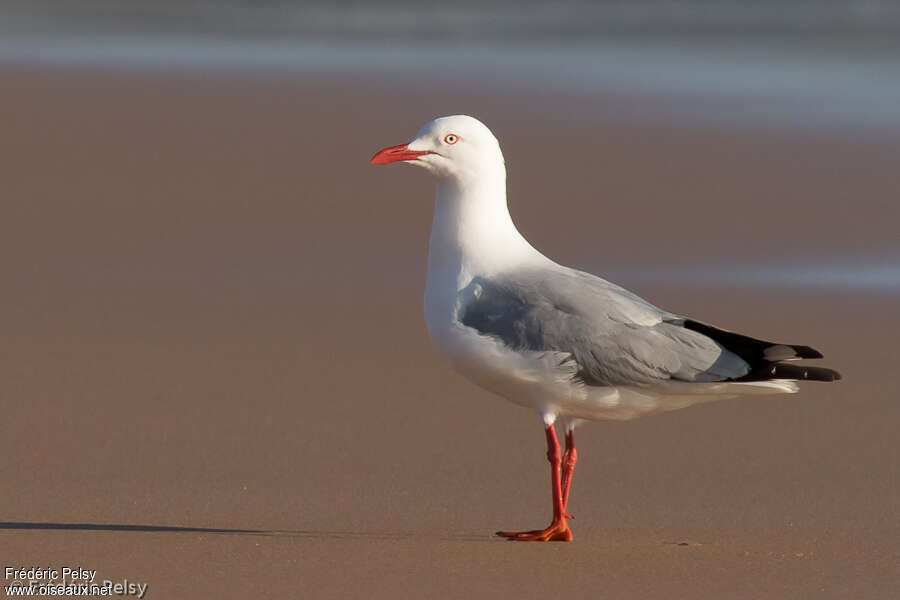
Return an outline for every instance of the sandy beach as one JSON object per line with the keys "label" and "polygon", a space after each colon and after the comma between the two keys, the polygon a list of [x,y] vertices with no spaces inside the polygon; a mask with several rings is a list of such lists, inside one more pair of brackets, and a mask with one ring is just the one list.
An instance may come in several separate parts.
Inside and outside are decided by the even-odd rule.
{"label": "sandy beach", "polygon": [[[525,100],[501,92],[303,73],[84,69],[6,65],[0,71],[4,113],[1,148],[3,217],[0,221],[0,375],[4,432],[1,438],[0,553],[6,566],[78,566],[97,570],[97,579],[148,583],[147,598],[547,597],[652,598],[891,598],[900,585],[897,364],[900,295],[877,289],[678,283],[628,277],[643,268],[733,264],[781,266],[897,260],[900,135],[642,123],[621,117],[630,99],[542,93]],[[626,423],[591,423],[578,431],[579,459],[572,499],[574,544],[513,544],[491,537],[494,530],[545,526],[550,508],[542,433],[536,416],[479,390],[450,371],[427,341],[421,306],[433,184],[424,173],[405,168],[377,169],[366,162],[379,147],[408,141],[425,120],[451,113],[471,113],[489,123],[505,147],[513,217],[532,243],[556,260],[616,279],[659,306],[752,335],[818,347],[845,379],[837,384],[806,384],[799,395],[725,401]]]}

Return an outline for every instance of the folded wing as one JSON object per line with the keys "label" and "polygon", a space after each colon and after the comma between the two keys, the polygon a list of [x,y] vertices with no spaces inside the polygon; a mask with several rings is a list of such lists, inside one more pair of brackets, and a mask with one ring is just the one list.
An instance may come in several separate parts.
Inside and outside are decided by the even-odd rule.
{"label": "folded wing", "polygon": [[830,369],[787,364],[781,361],[803,358],[818,358],[822,355],[811,348],[766,342],[720,329],[663,311],[628,291],[595,276],[569,269],[550,271],[524,271],[492,279],[475,278],[468,289],[468,298],[460,308],[460,322],[484,335],[491,336],[515,350],[567,352],[579,366],[576,378],[591,386],[644,385],[670,380],[690,382],[734,381],[761,381],[775,379],[802,379],[832,381],[841,377]]}

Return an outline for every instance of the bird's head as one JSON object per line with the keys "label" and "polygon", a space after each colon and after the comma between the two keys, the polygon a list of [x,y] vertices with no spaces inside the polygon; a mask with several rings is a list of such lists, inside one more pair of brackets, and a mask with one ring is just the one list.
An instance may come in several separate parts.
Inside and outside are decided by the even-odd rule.
{"label": "bird's head", "polygon": [[477,119],[463,115],[454,115],[435,119],[424,125],[411,142],[382,149],[373,156],[369,163],[376,165],[403,162],[423,167],[440,178],[452,178],[464,180],[495,172],[505,173],[504,160],[497,140],[488,128]]}

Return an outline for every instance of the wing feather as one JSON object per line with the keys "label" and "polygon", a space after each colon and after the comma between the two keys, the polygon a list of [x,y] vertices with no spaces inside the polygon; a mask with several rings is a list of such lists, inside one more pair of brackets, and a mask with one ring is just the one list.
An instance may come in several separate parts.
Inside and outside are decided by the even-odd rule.
{"label": "wing feather", "polygon": [[742,359],[705,335],[676,324],[679,317],[661,310],[632,293],[602,279],[572,269],[551,272],[522,272],[496,279],[474,278],[472,285],[476,291],[461,309],[461,322],[485,335],[494,336],[512,348],[526,350],[550,350],[569,353],[580,367],[576,376],[586,384],[599,386],[652,384],[671,379],[686,381],[719,381],[739,378],[749,372],[749,365]]}

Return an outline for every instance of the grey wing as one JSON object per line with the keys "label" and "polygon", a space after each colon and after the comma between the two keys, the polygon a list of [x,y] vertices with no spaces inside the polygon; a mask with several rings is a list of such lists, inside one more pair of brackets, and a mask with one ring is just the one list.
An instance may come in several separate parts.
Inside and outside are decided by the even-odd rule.
{"label": "grey wing", "polygon": [[473,279],[471,298],[461,310],[460,322],[486,335],[493,336],[514,349],[566,352],[578,365],[578,378],[588,385],[642,385],[673,379],[685,381],[717,381],[738,379],[750,371],[750,364],[703,333],[684,327],[684,319],[661,310],[626,290],[597,277],[571,269],[554,272],[523,272],[495,279]]}

